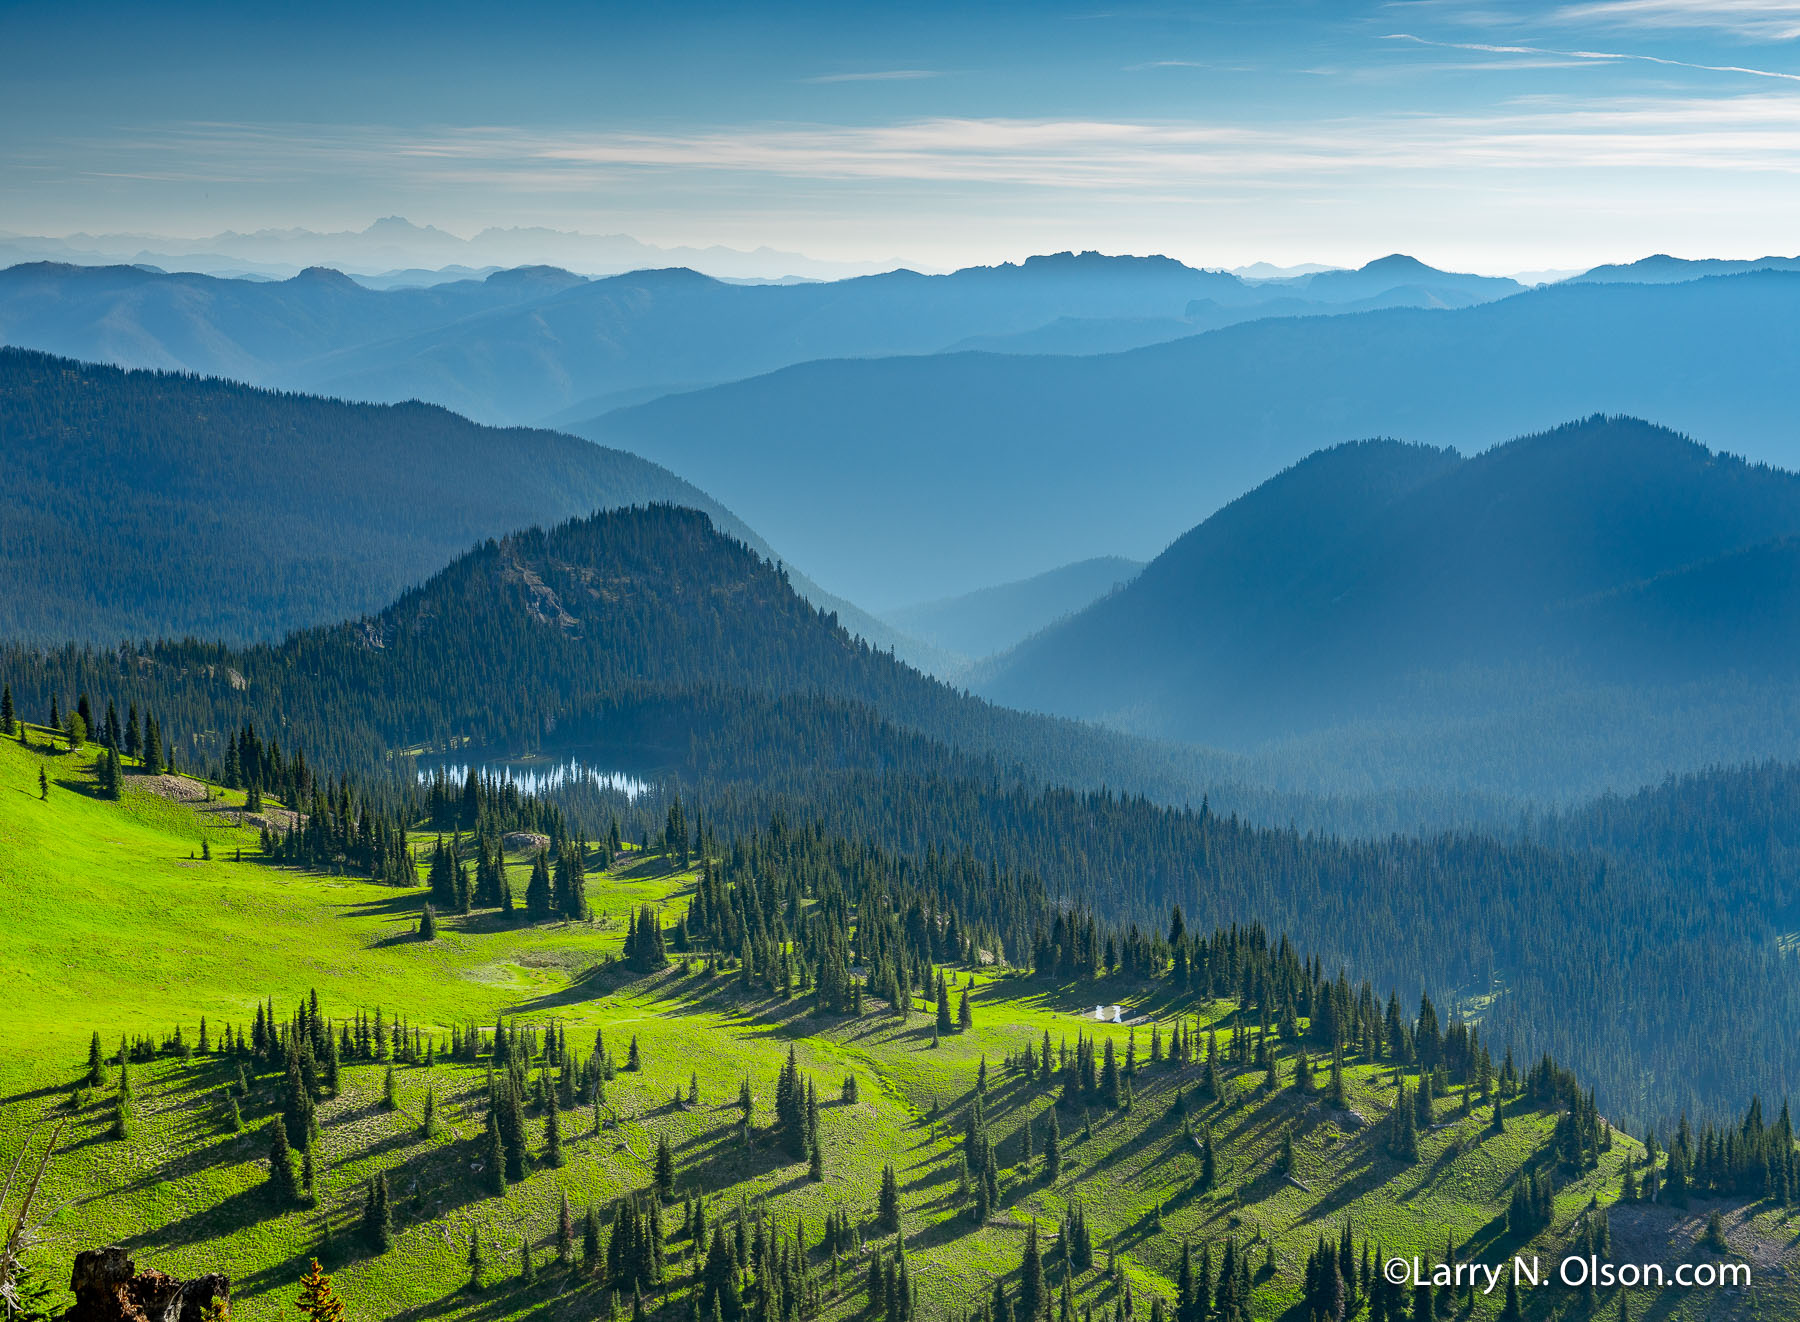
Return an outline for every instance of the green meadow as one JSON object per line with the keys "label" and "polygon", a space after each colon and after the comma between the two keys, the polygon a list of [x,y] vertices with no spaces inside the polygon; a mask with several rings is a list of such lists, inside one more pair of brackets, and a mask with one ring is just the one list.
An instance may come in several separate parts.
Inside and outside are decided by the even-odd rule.
{"label": "green meadow", "polygon": [[[207,787],[208,798],[177,802],[130,776],[117,802],[94,794],[93,751],[50,751],[40,733],[0,742],[0,847],[8,1030],[0,1058],[0,1159],[54,1147],[37,1207],[48,1218],[37,1266],[60,1286],[78,1248],[121,1242],[145,1265],[184,1275],[223,1270],[234,1280],[234,1313],[248,1322],[284,1317],[310,1257],[323,1258],[353,1318],[591,1318],[632,1304],[554,1257],[561,1200],[581,1214],[652,1186],[654,1152],[666,1139],[677,1163],[664,1282],[644,1307],[686,1319],[692,1252],[679,1233],[685,1200],[704,1194],[709,1223],[761,1215],[808,1243],[829,1317],[863,1314],[869,1248],[891,1241],[874,1224],[883,1166],[896,1167],[909,1272],[922,1316],[956,1316],[1017,1269],[1028,1226],[1038,1223],[1058,1287],[1057,1229],[1074,1203],[1086,1212],[1096,1264],[1071,1282],[1076,1308],[1148,1316],[1154,1301],[1172,1302],[1182,1245],[1237,1243],[1253,1265],[1252,1317],[1295,1316],[1306,1253],[1345,1225],[1387,1253],[1498,1261],[1522,1250],[1551,1256],[1583,1216],[1612,1204],[1642,1147],[1618,1134],[1596,1168],[1558,1190],[1553,1227],[1527,1250],[1504,1228],[1511,1189],[1548,1141],[1556,1118],[1519,1104],[1502,1134],[1446,1096],[1413,1164],[1390,1158],[1379,1135],[1396,1088],[1393,1068],[1350,1061],[1344,1110],[1287,1086],[1268,1092],[1260,1069],[1226,1073],[1217,1100],[1198,1098],[1199,1067],[1150,1062],[1151,1022],[1225,1033],[1235,1005],[1170,1003],[1124,981],[1061,989],[1003,970],[945,969],[954,987],[970,987],[974,1026],[934,1042],[928,1004],[901,1018],[872,998],[861,1016],[818,1018],[807,997],[750,995],[703,951],[646,974],[620,959],[629,913],[645,903],[679,917],[696,875],[639,849],[589,879],[590,921],[531,924],[486,913],[442,916],[436,941],[416,935],[423,892],[268,865],[256,829],[236,823],[242,795]],[[109,1138],[113,1080],[78,1095],[93,1032],[112,1054],[122,1037],[216,1041],[271,1000],[282,1018],[313,992],[334,1020],[366,1012],[423,1031],[441,1055],[452,1026],[552,1025],[584,1056],[601,1040],[620,1063],[635,1038],[641,1065],[608,1081],[603,1103],[562,1114],[565,1160],[493,1196],[481,1169],[487,1066],[448,1061],[394,1066],[398,1108],[384,1106],[385,1064],[346,1063],[339,1090],[322,1103],[313,1204],[283,1209],[266,1188],[269,1120],[277,1114],[278,1075],[253,1079],[234,1133],[225,1099],[238,1063],[215,1054],[168,1054],[131,1066],[135,1106],[129,1138]],[[1056,1090],[1006,1069],[1007,1058],[1047,1034],[1059,1045],[1085,1033],[1136,1057],[1129,1109],[1059,1113],[1064,1161],[1053,1183],[1042,1176],[1042,1136]],[[1632,1317],[1797,1316],[1782,1263],[1797,1229],[1772,1214],[1728,1208],[1733,1247],[1771,1264],[1754,1292],[1633,1294]],[[820,1094],[824,1179],[789,1158],[769,1132],[776,1078],[790,1050]],[[985,1058],[989,1131],[1004,1171],[999,1205],[976,1225],[958,1188],[963,1124]],[[1705,1213],[1618,1206],[1613,1234],[1670,1263],[1692,1256]],[[371,1254],[356,1233],[369,1180],[386,1172],[396,1234],[387,1253]],[[831,1256],[816,1247],[828,1215],[857,1225],[865,1248]],[[1580,1316],[1577,1295],[1556,1289],[1526,1298],[1528,1317]],[[1201,1189],[1198,1133],[1211,1126],[1218,1175]],[[1094,1000],[1123,1003],[1139,1026],[1095,1023]],[[1455,1316],[1497,1317],[1499,1295],[1450,1303]],[[471,1236],[486,1259],[482,1290],[468,1289]],[[737,1100],[746,1080],[755,1102],[747,1141]],[[535,1253],[536,1281],[518,1280],[523,1245]],[[523,893],[529,859],[513,855],[514,891]],[[428,1093],[439,1123],[428,1136],[420,1123]],[[545,1117],[532,1111],[533,1153],[541,1151]],[[1276,1169],[1286,1133],[1293,1140],[1292,1168]],[[1026,1158],[1025,1124],[1041,1137]]]}

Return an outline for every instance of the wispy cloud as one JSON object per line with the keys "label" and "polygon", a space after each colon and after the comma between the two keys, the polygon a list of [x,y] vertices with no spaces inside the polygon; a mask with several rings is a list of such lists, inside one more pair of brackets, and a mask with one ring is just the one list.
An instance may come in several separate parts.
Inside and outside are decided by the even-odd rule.
{"label": "wispy cloud", "polygon": [[1408,33],[1394,33],[1385,35],[1384,40],[1405,42],[1433,48],[1497,54],[1555,58],[1594,63],[1623,63],[1634,62],[1713,73],[1800,82],[1800,73],[1733,65],[1717,65],[1698,63],[1639,53],[1569,50],[1530,46],[1432,40]]}
{"label": "wispy cloud", "polygon": [[1800,4],[1790,0],[1593,0],[1561,7],[1551,16],[1561,22],[1634,27],[1717,30],[1750,40],[1787,41],[1800,38]]}
{"label": "wispy cloud", "polygon": [[1439,182],[1447,172],[1511,170],[1537,175],[1608,170],[1800,175],[1800,95],[1773,91],[1709,97],[1621,99],[1536,98],[1484,114],[1355,116],[1280,127],[1229,122],[935,118],[883,125],[771,124],[678,132],[538,132],[498,126],[409,132],[388,129],[203,125],[145,128],[142,139],[113,143],[139,171],[289,180],[358,174],[423,183],[559,192],[629,185],[650,175],[700,181],[759,175],[824,184],[948,185],[961,189],[1094,190],[1114,201],[1210,198],[1219,191],[1294,195],[1338,181]]}
{"label": "wispy cloud", "polygon": [[847,72],[820,75],[800,80],[807,83],[818,84],[865,82],[904,81],[929,79],[943,76],[942,71],[918,69],[893,69],[886,70]]}

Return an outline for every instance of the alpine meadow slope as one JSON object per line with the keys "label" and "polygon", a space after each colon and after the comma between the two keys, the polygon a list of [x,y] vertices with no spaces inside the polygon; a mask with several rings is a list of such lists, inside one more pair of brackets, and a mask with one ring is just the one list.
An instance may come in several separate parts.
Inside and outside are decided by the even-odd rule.
{"label": "alpine meadow slope", "polygon": [[[260,1322],[291,1315],[294,1284],[316,1256],[361,1316],[571,1320],[605,1314],[856,1317],[878,1310],[949,1320],[997,1297],[1030,1313],[1136,1305],[1165,1315],[1203,1293],[1220,1316],[1280,1316],[1340,1293],[1399,1317],[1407,1298],[1378,1279],[1382,1255],[1452,1252],[1460,1262],[1652,1248],[1659,1261],[1756,1262],[1763,1308],[1791,1307],[1786,1207],[1774,1177],[1752,1187],[1748,1162],[1716,1163],[1710,1127],[1663,1154],[1605,1123],[1573,1074],[1498,1058],[1477,1031],[1331,977],[1300,952],[1255,930],[1133,938],[1130,967],[1106,967],[1073,928],[1040,968],[990,964],[966,942],[962,899],[980,900],[943,864],[909,872],[881,854],[778,828],[690,858],[685,843],[619,851],[581,845],[587,918],[549,921],[480,904],[419,931],[433,878],[386,886],[284,859],[249,823],[244,790],[130,774],[116,801],[92,794],[92,757],[34,729],[0,742],[0,838],[30,862],[13,938],[62,972],[13,989],[41,1026],[34,1051],[0,1061],[0,1159],[41,1152],[46,1125],[61,1136],[41,1194],[55,1209],[44,1243],[57,1254],[108,1241],[180,1275],[228,1271],[234,1316]],[[1633,1289],[1627,1307],[1683,1322],[1726,1317],[1713,1293]],[[1780,1187],[1791,1189],[1792,1125],[1751,1110],[1733,1140],[1779,1157]],[[1532,1322],[1573,1304],[1624,1307],[1613,1290],[1524,1293]],[[835,964],[853,949],[889,991],[842,994]],[[91,932],[128,925],[144,938],[93,958]],[[1286,1008],[1279,1033],[1237,985],[1243,977]],[[1463,1315],[1489,1321],[1505,1307],[1506,1291],[1470,1295]],[[758,966],[727,948],[741,931],[740,952],[781,945],[783,963]],[[533,858],[513,850],[499,864],[524,892]],[[1095,997],[1124,1005],[1132,1024],[1093,1021]],[[492,801],[480,809],[482,850],[505,811]],[[1709,1214],[1718,1212],[1727,1251],[1701,1242]],[[892,980],[917,964],[926,995]],[[1320,1243],[1330,1245],[1334,1288],[1319,1275]]]}

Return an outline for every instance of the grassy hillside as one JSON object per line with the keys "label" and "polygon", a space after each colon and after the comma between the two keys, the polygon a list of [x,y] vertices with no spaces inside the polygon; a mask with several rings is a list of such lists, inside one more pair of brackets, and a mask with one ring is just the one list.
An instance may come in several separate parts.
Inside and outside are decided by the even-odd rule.
{"label": "grassy hillside", "polygon": [[[1390,1158],[1381,1140],[1394,1072],[1353,1058],[1346,1069],[1347,1111],[1291,1088],[1293,1048],[1276,1048],[1283,1087],[1268,1093],[1261,1069],[1225,1070],[1216,1101],[1200,1096],[1201,1067],[1149,1062],[1150,1028],[1094,1023],[1092,997],[1121,1002],[1167,1043],[1172,1026],[1229,1033],[1237,1006],[1160,1001],[1123,978],[1074,994],[991,967],[945,971],[971,990],[973,1026],[933,1044],[930,1012],[899,1018],[871,998],[861,1015],[818,1019],[804,997],[753,997],[706,959],[639,974],[618,960],[631,906],[653,903],[674,923],[696,878],[638,850],[589,882],[590,923],[537,925],[445,916],[436,942],[417,938],[418,893],[264,866],[232,791],[182,803],[196,783],[131,778],[117,803],[91,796],[91,755],[0,742],[0,859],[4,859],[12,1049],[0,1059],[0,1160],[63,1123],[41,1207],[53,1209],[41,1269],[59,1282],[75,1249],[114,1240],[173,1273],[230,1272],[242,1319],[282,1317],[308,1255],[322,1251],[355,1317],[591,1317],[609,1307],[604,1286],[553,1263],[558,1205],[566,1192],[575,1212],[578,1263],[582,1212],[652,1184],[652,1153],[666,1137],[676,1160],[665,1279],[645,1307],[688,1317],[689,1248],[678,1234],[687,1195],[705,1193],[709,1224],[766,1211],[784,1235],[802,1226],[826,1317],[862,1312],[869,1254],[847,1253],[836,1268],[817,1245],[828,1214],[843,1213],[873,1242],[881,1166],[896,1165],[909,1270],[922,1316],[947,1316],[988,1298],[996,1275],[1012,1290],[1028,1224],[1045,1231],[1053,1289],[1062,1279],[1054,1232],[1074,1203],[1086,1209],[1096,1263],[1072,1282],[1076,1307],[1172,1301],[1182,1242],[1237,1245],[1252,1263],[1252,1316],[1280,1317],[1297,1302],[1303,1261],[1321,1233],[1335,1240],[1345,1219],[1378,1250],[1438,1255],[1449,1235],[1461,1256],[1498,1260],[1520,1244],[1503,1231],[1512,1184],[1544,1154],[1556,1117],[1514,1100],[1504,1134],[1445,1099],[1413,1165]],[[236,1061],[168,1053],[131,1067],[134,1123],[127,1140],[107,1138],[117,1067],[70,1109],[94,1030],[112,1048],[122,1035],[164,1037],[247,1026],[263,997],[283,1016],[312,990],[334,1020],[379,1009],[443,1044],[453,1024],[556,1026],[583,1057],[601,1033],[620,1070],[604,1087],[605,1125],[586,1103],[563,1115],[566,1165],[537,1168],[496,1198],[480,1170],[487,1062],[396,1065],[397,1111],[381,1105],[386,1064],[345,1062],[338,1092],[321,1100],[317,1206],[281,1210],[265,1187],[265,1157],[281,1076],[253,1078],[236,1134],[221,1100]],[[1087,1033],[1137,1058],[1130,1110],[1060,1108],[1065,1164],[1054,1183],[1043,1179],[1041,1150],[1055,1089],[1004,1069],[1004,1060],[1047,1032],[1059,1043]],[[789,1047],[820,1093],[823,1181],[786,1156],[768,1129],[775,1082]],[[989,1067],[988,1128],[1001,1170],[999,1206],[977,1227],[956,1190],[962,1134],[982,1059]],[[1793,1227],[1770,1210],[1725,1208],[1732,1246],[1757,1259],[1765,1315],[1784,1316],[1794,1301],[1781,1261]],[[1670,1265],[1689,1254],[1710,1204],[1689,1209],[1615,1208],[1613,1238]],[[1548,1258],[1591,1203],[1611,1204],[1639,1146],[1619,1135],[1597,1165],[1559,1188],[1553,1229],[1534,1246]],[[387,1254],[370,1254],[356,1235],[367,1180],[386,1172],[397,1232]],[[1745,1294],[1671,1291],[1649,1317],[1744,1316]],[[465,1291],[470,1233],[486,1254],[486,1289]],[[1201,1189],[1197,1134],[1212,1129],[1218,1179]],[[1527,1297],[1528,1316],[1552,1316],[1575,1296],[1549,1289]],[[736,1093],[746,1078],[756,1098],[751,1140],[741,1137]],[[427,1139],[417,1124],[430,1092],[443,1128]],[[536,1248],[537,1283],[517,1281],[524,1241]],[[1294,1136],[1291,1178],[1273,1170],[1286,1131]],[[543,1151],[546,1119],[529,1114],[531,1152]],[[1023,1159],[1021,1126],[1034,1122],[1039,1157]],[[1473,1317],[1496,1316],[1499,1296],[1476,1302]],[[634,1038],[643,1068],[623,1068]]]}

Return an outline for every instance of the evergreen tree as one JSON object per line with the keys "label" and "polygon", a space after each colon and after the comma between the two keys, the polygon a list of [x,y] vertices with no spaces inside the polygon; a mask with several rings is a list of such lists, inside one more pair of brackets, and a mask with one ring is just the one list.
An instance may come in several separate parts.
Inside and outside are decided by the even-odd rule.
{"label": "evergreen tree", "polygon": [[378,1172],[368,1184],[361,1224],[362,1239],[369,1250],[375,1253],[384,1253],[390,1248],[392,1237],[392,1219],[389,1201],[389,1190],[385,1172]]}
{"label": "evergreen tree", "polygon": [[572,1213],[566,1191],[562,1193],[559,1211],[556,1242],[558,1265],[566,1271],[573,1267],[574,1240],[574,1230]]}
{"label": "evergreen tree", "polygon": [[160,774],[164,768],[162,737],[160,728],[154,716],[147,713],[145,721],[144,749],[142,759],[142,768],[145,774],[153,775]]}
{"label": "evergreen tree", "polygon": [[666,1133],[659,1136],[654,1163],[654,1185],[659,1195],[665,1200],[672,1198],[674,1191],[675,1169],[673,1151]]}
{"label": "evergreen tree", "polygon": [[1044,1143],[1043,1172],[1046,1182],[1053,1182],[1060,1176],[1062,1165],[1062,1153],[1060,1128],[1057,1116],[1057,1108],[1053,1105],[1047,1108],[1046,1133]]}
{"label": "evergreen tree", "polygon": [[487,1118],[483,1168],[482,1173],[490,1193],[496,1196],[504,1195],[506,1189],[505,1162],[502,1139],[496,1111],[490,1107]]}
{"label": "evergreen tree", "polygon": [[894,1166],[890,1163],[883,1167],[878,1205],[877,1224],[883,1234],[894,1234],[900,1230],[901,1217],[897,1179]]}
{"label": "evergreen tree", "polygon": [[114,800],[118,799],[122,793],[123,771],[117,749],[110,746],[104,749],[97,762],[97,775],[99,791],[103,797]]}
{"label": "evergreen tree", "polygon": [[541,849],[534,855],[530,879],[527,887],[525,905],[527,918],[534,922],[547,920],[553,916],[553,901],[550,875],[545,851]]}
{"label": "evergreen tree", "polygon": [[309,1270],[302,1279],[295,1305],[306,1322],[344,1322],[345,1316],[344,1306],[336,1295],[330,1277],[323,1273],[319,1260],[313,1257]]}
{"label": "evergreen tree", "polygon": [[582,1246],[582,1268],[587,1275],[592,1276],[598,1271],[601,1259],[601,1240],[599,1216],[591,1203],[583,1217]]}
{"label": "evergreen tree", "polygon": [[570,921],[584,921],[588,916],[584,864],[579,849],[565,839],[558,858],[557,897],[563,917]]}
{"label": "evergreen tree", "polygon": [[560,1116],[555,1089],[547,1089],[546,1096],[545,1138],[544,1164],[552,1169],[563,1165],[565,1160],[562,1144]]}
{"label": "evergreen tree", "polygon": [[1034,1218],[1028,1231],[1020,1267],[1020,1280],[1017,1316],[1021,1322],[1037,1322],[1048,1314],[1049,1295],[1045,1282],[1037,1225]]}
{"label": "evergreen tree", "polygon": [[479,1227],[471,1227],[467,1261],[469,1273],[467,1287],[471,1293],[479,1293],[483,1287],[483,1279],[484,1261],[480,1241]]}
{"label": "evergreen tree", "polygon": [[269,1169],[269,1185],[272,1195],[279,1206],[286,1207],[298,1202],[299,1190],[294,1171],[291,1151],[285,1125],[278,1119],[270,1122]]}

